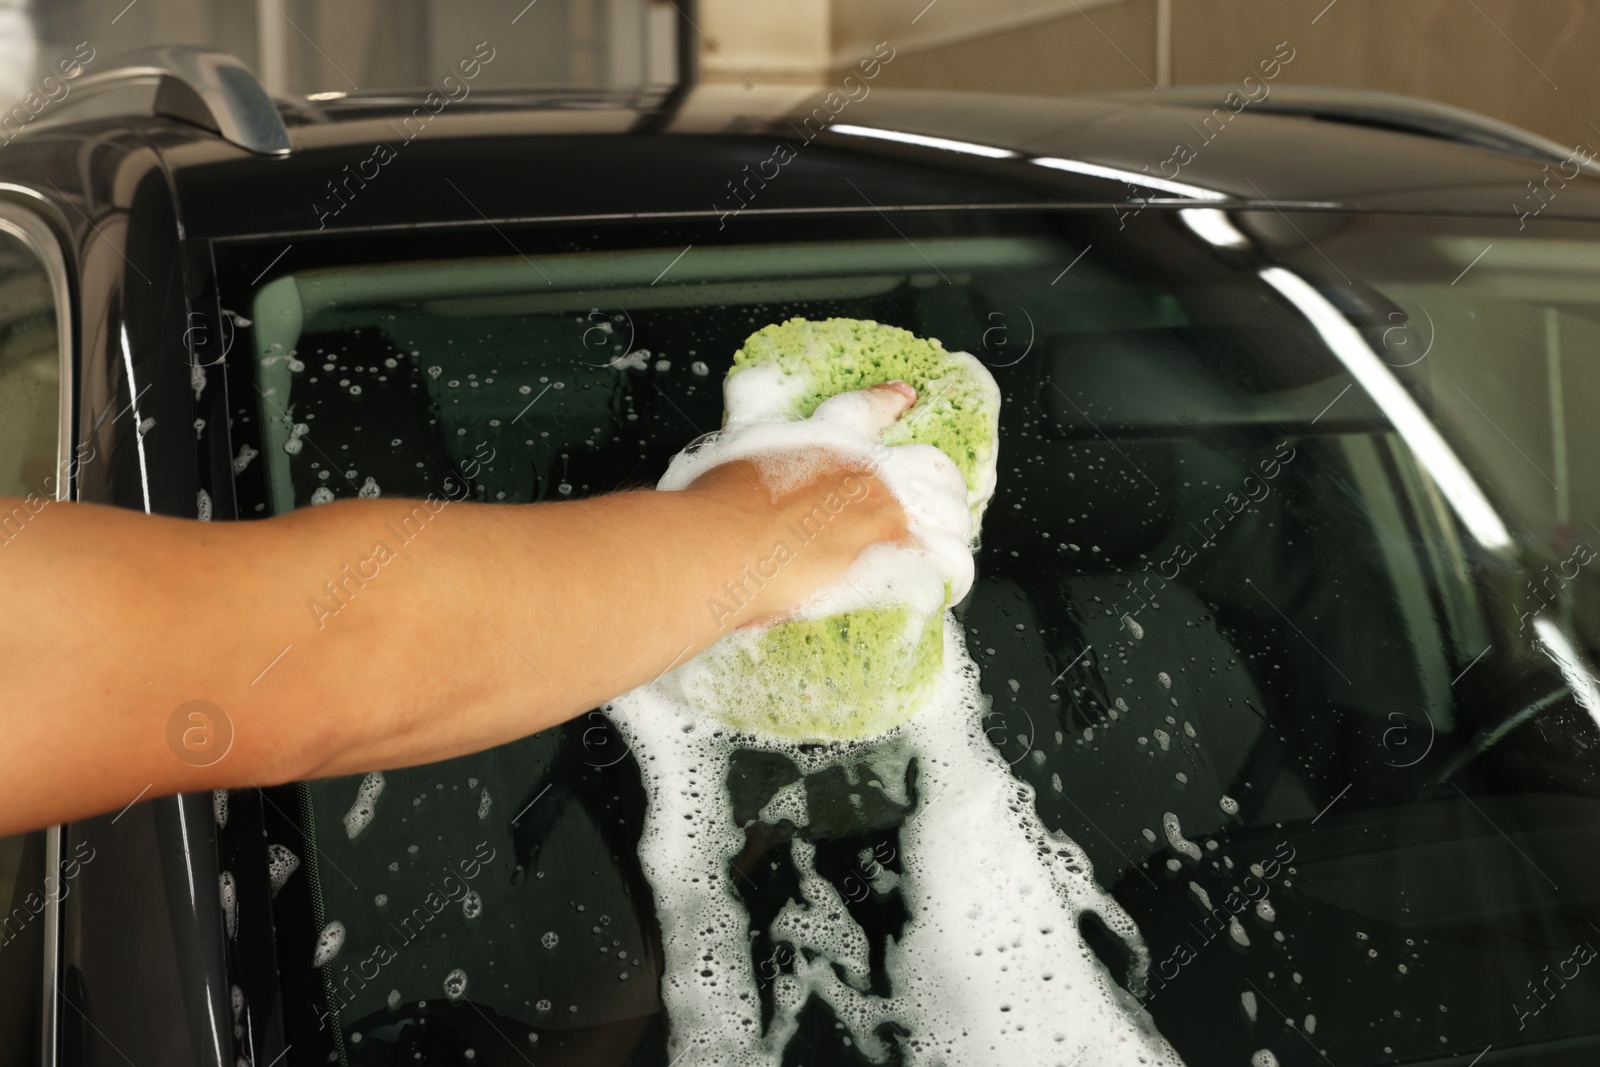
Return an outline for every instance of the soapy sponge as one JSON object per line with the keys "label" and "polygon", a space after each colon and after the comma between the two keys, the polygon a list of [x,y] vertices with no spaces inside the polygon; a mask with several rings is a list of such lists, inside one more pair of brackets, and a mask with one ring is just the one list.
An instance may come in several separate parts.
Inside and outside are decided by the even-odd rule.
{"label": "soapy sponge", "polygon": [[761,417],[807,418],[828,397],[898,379],[910,383],[919,394],[915,408],[883,434],[881,443],[892,446],[916,442],[936,446],[952,460],[967,481],[976,537],[978,520],[994,489],[999,390],[984,364],[967,353],[948,353],[937,340],[920,338],[906,330],[868,320],[837,318],[817,321],[795,318],[757,330],[735,354],[725,390],[731,400],[739,373],[756,366],[773,366],[794,379],[798,386],[787,394],[784,410],[761,412]]}
{"label": "soapy sponge", "polygon": [[[730,635],[680,673],[696,704],[713,708],[726,723],[744,731],[806,741],[854,740],[883,734],[913,717],[928,697],[944,658],[944,609],[950,604],[951,584],[885,596],[834,614],[779,623],[759,632]],[[984,365],[967,353],[949,353],[936,341],[872,321],[836,318],[818,322],[797,318],[756,331],[735,355],[725,386],[728,424],[807,418],[828,397],[897,379],[909,382],[919,393],[915,407],[880,436],[881,445],[931,444],[945,453],[965,479],[974,548],[980,518],[995,486],[999,391]]]}

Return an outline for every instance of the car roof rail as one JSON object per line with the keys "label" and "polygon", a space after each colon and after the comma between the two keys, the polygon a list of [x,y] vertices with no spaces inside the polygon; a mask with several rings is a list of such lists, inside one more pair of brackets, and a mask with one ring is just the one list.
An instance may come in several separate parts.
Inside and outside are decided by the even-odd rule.
{"label": "car roof rail", "polygon": [[79,76],[70,82],[75,96],[105,93],[133,86],[157,85],[153,113],[198,125],[219,135],[224,141],[258,154],[280,156],[291,153],[289,133],[275,102],[249,68],[231,53],[195,46],[161,46],[124,53],[110,60],[110,68]]}
{"label": "car roof rail", "polygon": [[[1249,110],[1344,123],[1424,136],[1546,162],[1571,160],[1589,173],[1600,173],[1600,165],[1575,158],[1577,151],[1527,130],[1474,111],[1415,96],[1383,91],[1324,86],[1274,85],[1266,96],[1248,103]],[[1151,106],[1218,107],[1231,92],[1247,99],[1238,85],[1212,84],[1153,90],[1140,90],[1093,94],[1097,96],[1138,102]]]}

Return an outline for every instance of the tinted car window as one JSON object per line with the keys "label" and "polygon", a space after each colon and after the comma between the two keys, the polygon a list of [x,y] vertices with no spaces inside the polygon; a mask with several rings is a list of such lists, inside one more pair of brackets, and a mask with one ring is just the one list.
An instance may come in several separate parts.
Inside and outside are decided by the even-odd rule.
{"label": "tinted car window", "polygon": [[[226,261],[224,300],[250,322],[251,359],[234,367],[240,501],[246,517],[373,493],[425,501],[383,540],[400,553],[452,502],[557,500],[655,481],[672,453],[721,422],[720,380],[745,335],[786,317],[860,316],[900,326],[983,358],[1002,387],[1000,487],[985,519],[976,588],[955,610],[989,702],[982,729],[1032,795],[1040,823],[1074,841],[1141,933],[1131,940],[1076,914],[1085,944],[1189,1064],[1238,1064],[1267,1049],[1282,1063],[1466,1062],[1492,1045],[1524,1062],[1584,1062],[1596,1046],[1600,696],[1588,668],[1595,643],[1596,475],[1578,460],[1595,442],[1568,398],[1591,389],[1596,233],[1578,226],[1513,228],[1499,221],[1147,210],[1139,214],[977,212],[759,222],[740,228],[533,228],[439,239],[437,259],[379,238],[311,251],[273,280],[250,286],[279,248],[235,248]],[[276,801],[293,815],[270,844],[295,858],[273,912],[296,1044],[362,1063],[456,1062],[665,1062],[655,897],[635,854],[646,809],[638,764],[599,710],[561,728],[446,764],[306,784]],[[786,1010],[773,993],[802,950],[771,932],[780,907],[803,897],[800,852],[848,905],[825,921],[856,926],[870,948],[867,996],[894,991],[882,951],[907,918],[893,879],[861,892],[863,853],[896,872],[901,827],[927,799],[907,782],[907,804],[860,802],[867,757],[820,772],[754,748],[733,757],[725,783],[748,843],[727,865],[746,911],[763,1020]],[[798,1008],[785,1062],[864,1062],[860,1038],[823,998]],[[307,639],[349,611],[382,610],[382,569],[354,561],[307,597]],[[778,791],[803,780],[808,820],[758,817]]]}

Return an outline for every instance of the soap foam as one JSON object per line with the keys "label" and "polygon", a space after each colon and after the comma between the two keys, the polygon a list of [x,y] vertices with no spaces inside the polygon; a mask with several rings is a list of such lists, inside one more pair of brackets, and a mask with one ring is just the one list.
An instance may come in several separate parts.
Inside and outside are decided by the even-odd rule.
{"label": "soap foam", "polygon": [[[853,1043],[875,1062],[897,1057],[908,1064],[1182,1064],[1134,996],[1118,986],[1079,934],[1079,920],[1092,914],[1129,948],[1129,987],[1142,990],[1150,956],[1130,916],[1095,882],[1089,858],[1073,841],[1039,822],[1032,786],[1016,778],[982,729],[988,706],[960,629],[945,608],[971,589],[976,520],[994,487],[992,465],[974,491],[942,452],[925,444],[886,446],[868,440],[858,406],[846,401],[803,422],[781,414],[803,389],[794,376],[756,365],[729,377],[727,428],[675,458],[659,488],[682,489],[710,467],[738,458],[752,459],[769,481],[799,480],[841,454],[873,471],[902,504],[921,547],[874,546],[840,580],[807,600],[795,617],[823,620],[862,610],[902,609],[907,620],[884,673],[931,631],[934,655],[925,686],[887,715],[876,705],[843,709],[859,716],[828,745],[806,744],[790,720],[766,721],[739,705],[749,694],[740,677],[774,669],[758,628],[736,631],[688,664],[620,698],[606,709],[625,736],[640,766],[648,801],[639,857],[656,899],[665,959],[662,992],[670,1023],[669,1059],[743,1067],[778,1065],[808,1000],[826,1001]],[[900,876],[874,875],[875,889],[900,893],[909,916],[902,935],[885,946],[889,995],[871,993],[868,941],[833,884],[816,871],[813,845],[797,834],[789,846],[801,889],[772,922],[771,939],[793,946],[793,972],[773,977],[774,1016],[763,1029],[749,913],[740,900],[730,863],[747,844],[726,785],[730,757],[741,748],[779,752],[809,774],[834,764],[866,764],[891,801],[913,807],[899,831]],[[810,823],[803,782],[779,789],[759,815],[763,822]],[[776,458],[819,447],[833,454],[820,461]],[[915,795],[895,795],[916,759]],[[1182,836],[1174,816],[1162,828]],[[799,716],[817,723],[814,707]]]}
{"label": "soap foam", "polygon": [[235,937],[237,929],[237,889],[235,877],[230,871],[222,871],[219,877],[219,895],[224,916],[225,930],[230,941]]}
{"label": "soap foam", "polygon": [[[827,1002],[862,1052],[880,1063],[892,1055],[881,1024],[893,1022],[909,1033],[894,1040],[907,1063],[1177,1064],[1182,1062],[1135,998],[1117,985],[1077,932],[1080,918],[1092,913],[1131,950],[1130,986],[1141,988],[1150,956],[1131,918],[1094,880],[1089,859],[1073,841],[1039,823],[1032,786],[1017,779],[982,731],[986,702],[954,619],[943,625],[945,664],[924,710],[908,723],[875,741],[819,747],[733,731],[659,682],[634,691],[607,708],[632,745],[646,782],[647,814],[639,848],[643,869],[655,892],[665,958],[663,995],[671,1025],[669,1056],[746,1067],[777,1065],[810,997]],[[795,946],[795,973],[775,977],[775,1018],[763,1033],[748,913],[735,892],[730,862],[746,845],[725,784],[729,757],[740,747],[780,751],[808,771],[842,760],[865,761],[882,784],[903,781],[907,760],[918,759],[917,803],[900,829],[898,887],[910,917],[900,940],[888,943],[884,966],[893,989],[888,997],[869,994],[867,940],[832,883],[816,872],[810,844],[797,836],[790,847],[802,889],[772,923],[772,938]],[[805,825],[803,792],[793,785],[769,802],[763,821],[786,817]]]}
{"label": "soap foam", "polygon": [[376,804],[386,785],[386,780],[382,772],[370,772],[364,776],[357,789],[356,797],[342,821],[348,838],[354,840],[371,822],[375,814]]}
{"label": "soap foam", "polygon": [[268,870],[271,893],[275,897],[287,882],[290,877],[300,865],[300,860],[288,847],[272,842],[268,847]]}
{"label": "soap foam", "polygon": [[319,934],[314,948],[313,967],[319,968],[324,966],[337,956],[345,943],[347,931],[343,923],[336,920],[328,923]]}

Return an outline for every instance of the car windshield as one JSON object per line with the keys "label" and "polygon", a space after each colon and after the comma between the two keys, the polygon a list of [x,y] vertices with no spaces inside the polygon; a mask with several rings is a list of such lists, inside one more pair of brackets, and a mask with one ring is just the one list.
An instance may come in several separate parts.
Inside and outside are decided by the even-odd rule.
{"label": "car windshield", "polygon": [[[721,381],[746,335],[795,316],[871,318],[977,355],[1001,388],[999,487],[984,519],[975,588],[954,610],[984,696],[972,726],[1008,767],[1022,804],[1107,902],[1049,904],[1138,1034],[1157,1033],[1187,1064],[1592,1063],[1600,1042],[1600,692],[1594,679],[1600,498],[1593,419],[1569,398],[1600,392],[1600,228],[1569,222],[1147,208],[1142,211],[951,210],[640,224],[637,220],[317,242],[231,244],[220,256],[220,297],[239,333],[229,368],[239,518],[372,494],[428,501],[378,538],[401,554],[452,501],[546,502],[655,483],[672,454],[722,422]],[[231,858],[236,879],[269,880],[285,1032],[303,1063],[659,1064],[703,1046],[673,998],[698,978],[663,948],[663,901],[683,894],[647,878],[638,847],[650,819],[735,817],[742,845],[709,858],[745,927],[749,958],[724,974],[757,1022],[743,1038],[771,1064],[937,1061],[896,1003],[920,983],[936,983],[953,1024],[991,1007],[944,968],[919,969],[897,947],[917,922],[918,874],[934,861],[1003,896],[1009,877],[983,844],[934,859],[906,855],[909,827],[937,799],[907,780],[880,782],[871,744],[818,759],[816,748],[741,747],[700,787],[726,794],[720,806],[652,813],[648,774],[603,710],[473,757],[266,791],[269,862]],[[348,612],[383,611],[383,574],[351,559],[305,596],[308,644]],[[1049,1030],[1061,1064],[1113,1061],[1073,1012],[1006,1022]],[[438,626],[491,628],[464,606]]]}

